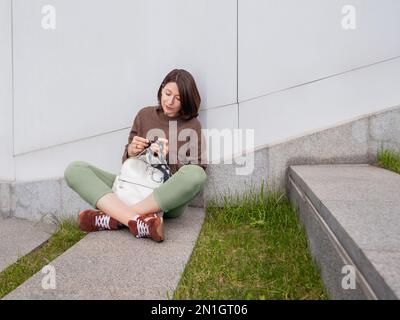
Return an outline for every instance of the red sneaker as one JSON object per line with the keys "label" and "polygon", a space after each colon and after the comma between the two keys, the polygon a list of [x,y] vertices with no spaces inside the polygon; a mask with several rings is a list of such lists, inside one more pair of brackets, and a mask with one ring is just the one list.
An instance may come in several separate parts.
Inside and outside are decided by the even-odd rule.
{"label": "red sneaker", "polygon": [[129,221],[128,223],[130,231],[134,234],[136,238],[150,238],[158,242],[162,242],[164,239],[163,222],[163,218],[158,216],[155,212],[143,215],[137,215],[134,219]]}
{"label": "red sneaker", "polygon": [[78,216],[78,225],[81,231],[90,232],[106,230],[115,230],[119,229],[120,223],[115,219],[110,216],[99,210],[93,210],[89,209],[80,212]]}

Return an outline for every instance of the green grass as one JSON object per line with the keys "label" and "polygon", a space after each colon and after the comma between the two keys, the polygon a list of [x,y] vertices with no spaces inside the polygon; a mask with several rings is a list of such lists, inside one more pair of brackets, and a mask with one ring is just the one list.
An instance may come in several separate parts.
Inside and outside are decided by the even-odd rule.
{"label": "green grass", "polygon": [[18,261],[8,267],[0,273],[0,299],[16,288],[39,271],[57,257],[85,236],[86,234],[77,228],[76,222],[69,220],[65,220],[59,223],[58,230],[43,244],[25,256],[21,257]]}
{"label": "green grass", "polygon": [[174,294],[174,299],[297,299],[328,299],[318,271],[310,255],[304,230],[300,224],[296,212],[291,206],[284,194],[265,195],[262,187],[261,192],[248,195],[240,200],[226,197],[223,208],[211,203],[206,209],[206,218],[191,258],[184,272],[178,287]]}
{"label": "green grass", "polygon": [[400,174],[400,154],[390,150],[384,150],[378,153],[378,162],[380,166],[384,168],[395,172]]}

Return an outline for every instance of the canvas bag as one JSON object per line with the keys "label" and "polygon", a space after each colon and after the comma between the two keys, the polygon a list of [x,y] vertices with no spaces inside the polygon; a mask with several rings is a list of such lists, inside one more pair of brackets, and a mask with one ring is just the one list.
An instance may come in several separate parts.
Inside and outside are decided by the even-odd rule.
{"label": "canvas bag", "polygon": [[112,189],[119,199],[129,206],[134,205],[148,196],[152,193],[154,189],[158,187],[170,178],[172,174],[163,154],[163,144],[159,141],[153,141],[159,145],[160,152],[155,156],[149,146],[137,156],[128,158],[123,164],[119,174],[114,181]]}

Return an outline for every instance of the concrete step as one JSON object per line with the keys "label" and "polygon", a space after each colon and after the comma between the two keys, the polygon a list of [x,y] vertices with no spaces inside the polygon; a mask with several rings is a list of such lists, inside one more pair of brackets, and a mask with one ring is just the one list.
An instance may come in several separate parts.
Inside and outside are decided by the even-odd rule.
{"label": "concrete step", "polygon": [[25,220],[13,218],[0,218],[0,272],[2,271],[10,265],[14,263],[21,257],[27,254],[45,242],[57,228],[55,224],[33,222]]}
{"label": "concrete step", "polygon": [[181,217],[174,219],[165,219],[165,240],[161,243],[157,243],[149,239],[137,239],[126,229],[115,231],[104,231],[91,233],[56,259],[49,264],[54,267],[55,275],[55,289],[42,288],[42,280],[46,275],[39,272],[4,298],[8,300],[17,299],[165,299],[172,298],[173,293],[177,286],[184,268],[190,257],[205,217],[204,208],[195,208],[189,207]]}
{"label": "concrete step", "polygon": [[[290,200],[299,208],[300,219],[305,227],[311,251],[321,269],[322,277],[332,299],[398,299],[400,295],[400,175],[384,169],[369,165],[308,165],[308,166],[290,166],[288,173],[287,189]],[[353,270],[355,275],[355,287],[353,281]]]}

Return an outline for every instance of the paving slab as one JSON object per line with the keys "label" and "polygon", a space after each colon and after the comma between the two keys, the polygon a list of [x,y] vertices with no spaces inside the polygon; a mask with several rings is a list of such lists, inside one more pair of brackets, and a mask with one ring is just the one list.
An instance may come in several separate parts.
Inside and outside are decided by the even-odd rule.
{"label": "paving slab", "polygon": [[400,252],[400,175],[396,173],[377,167],[369,165],[314,165],[310,166],[292,166],[289,171],[289,176],[310,201],[366,279],[378,298],[400,298],[400,266],[399,262]]}
{"label": "paving slab", "polygon": [[177,286],[184,268],[190,257],[204,220],[204,209],[189,207],[182,216],[174,219],[165,219],[165,240],[161,243],[157,243],[149,239],[137,239],[126,229],[115,231],[106,231],[90,233],[83,239],[49,264],[54,267],[55,275],[55,289],[42,289],[42,280],[46,275],[39,272],[4,298],[5,300],[22,299],[63,299],[67,300],[84,299],[138,299],[142,300],[151,299],[167,299],[172,298],[173,293]]}
{"label": "paving slab", "polygon": [[0,218],[0,272],[15,262],[21,257],[27,254],[45,242],[57,228],[55,224],[33,222],[25,220],[13,218]]}

